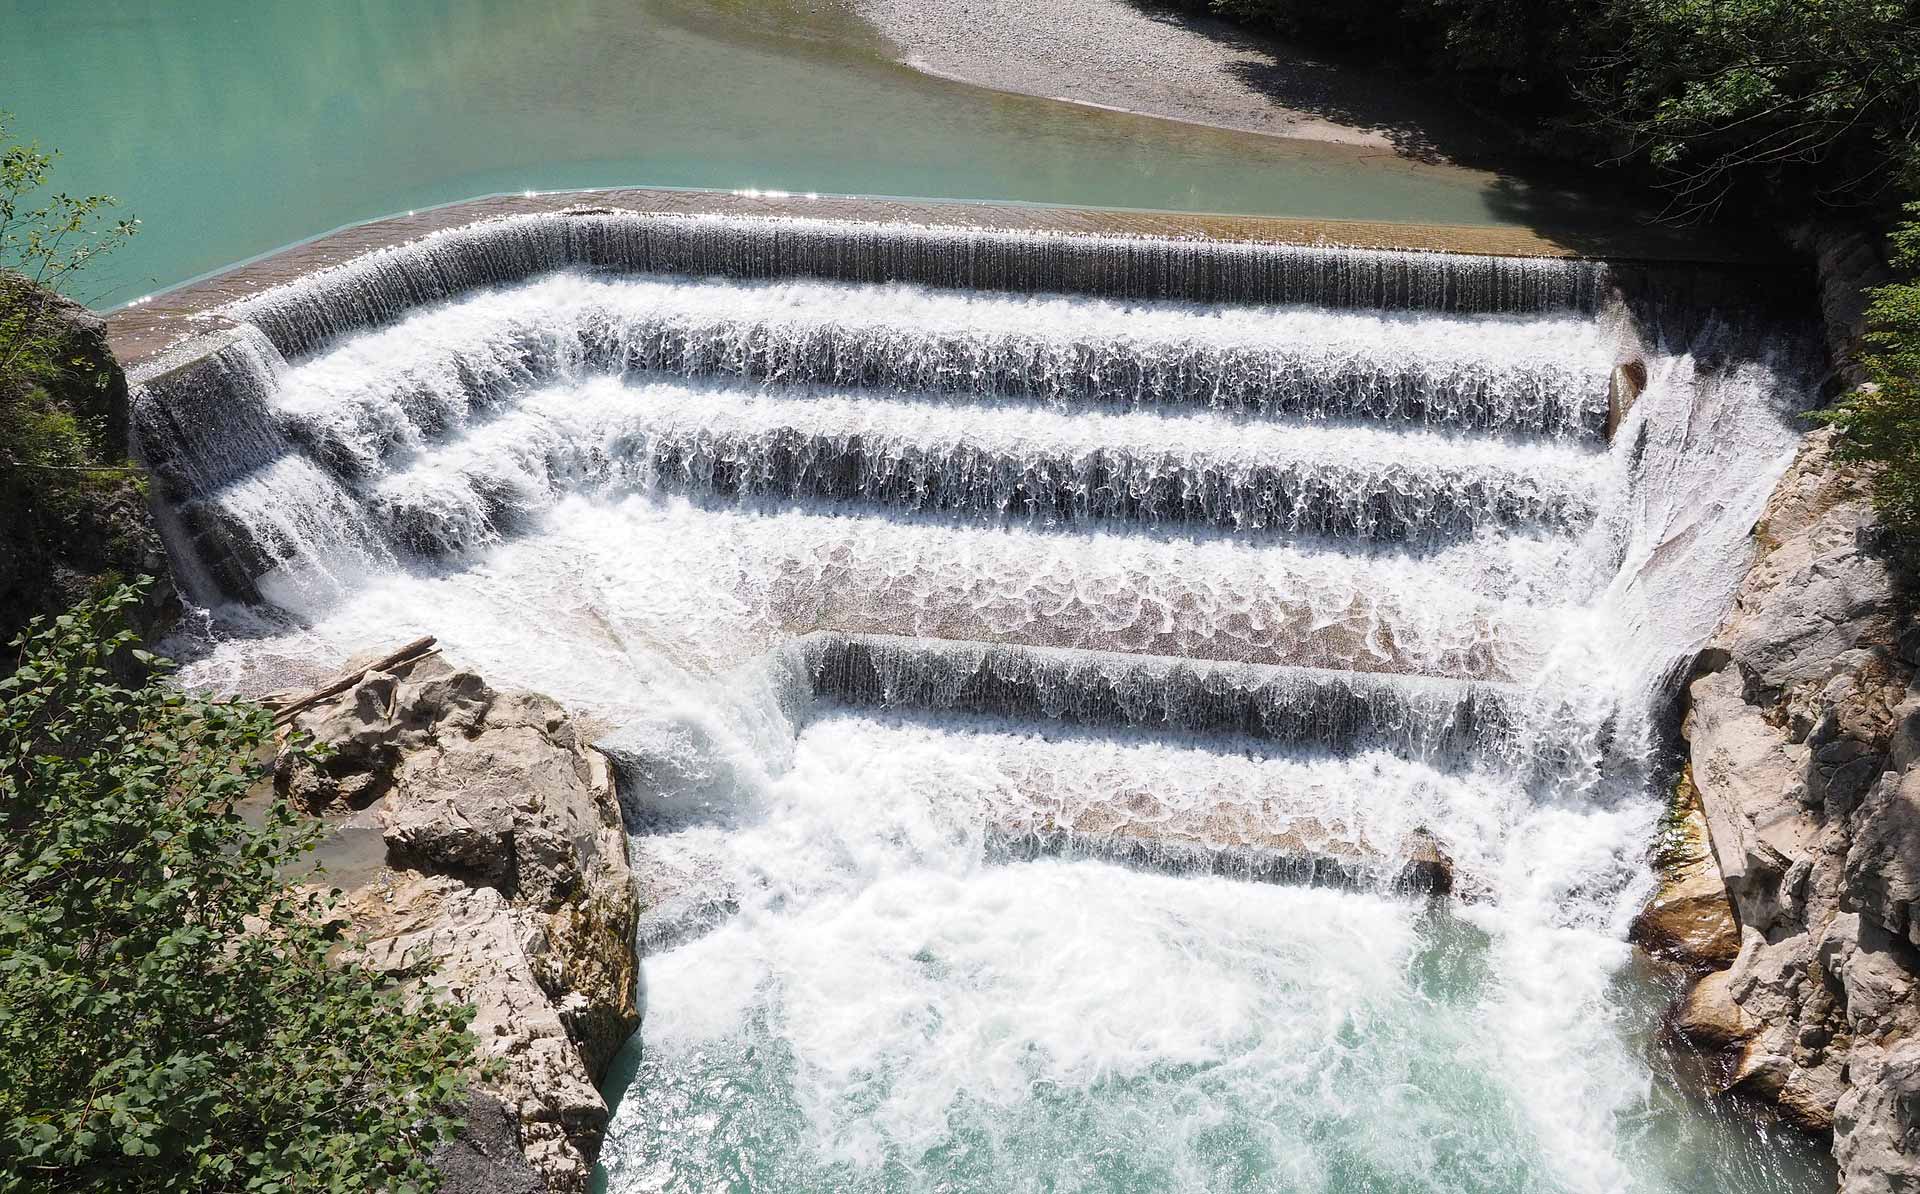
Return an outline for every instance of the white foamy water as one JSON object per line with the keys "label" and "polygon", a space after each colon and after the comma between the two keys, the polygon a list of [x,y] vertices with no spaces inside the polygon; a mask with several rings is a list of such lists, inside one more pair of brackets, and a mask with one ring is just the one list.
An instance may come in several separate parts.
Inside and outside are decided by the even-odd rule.
{"label": "white foamy water", "polygon": [[[1684,1192],[1819,1189],[1820,1163],[1681,1094],[1654,1038],[1663,995],[1623,939],[1652,882],[1644,860],[1662,804],[1648,780],[1664,672],[1696,648],[1728,599],[1752,518],[1791,446],[1794,373],[1777,361],[1721,366],[1681,345],[1651,354],[1649,389],[1610,450],[1594,437],[1610,365],[1639,347],[1616,314],[1445,315],[1095,299],[825,283],[567,275],[466,297],[328,345],[305,361],[234,364],[255,396],[247,460],[162,426],[185,525],[246,605],[217,608],[187,681],[252,692],[329,670],[347,655],[426,633],[498,685],[543,689],[591,718],[620,762],[645,901],[647,1020],[608,1089],[622,1099],[604,1157],[608,1190],[1139,1190]],[[361,318],[312,283],[313,320],[295,302],[261,308],[283,341]],[[1457,894],[1428,901],[1405,878],[1439,852]]]}
{"label": "white foamy water", "polygon": [[[1495,776],[1441,776],[1384,756],[1313,760],[1112,736],[1005,732],[965,721],[833,716],[803,732],[791,767],[756,801],[651,841],[649,849],[712,858],[738,911],[721,926],[649,963],[648,1029],[605,1157],[613,1190],[704,1189],[714,1182],[786,1189],[1572,1190],[1576,1191],[1804,1189],[1818,1169],[1756,1149],[1731,1122],[1676,1116],[1613,989],[1629,960],[1619,932],[1646,889],[1644,869],[1627,865],[1620,843],[1651,830],[1651,811],[1539,806]],[[1486,883],[1473,904],[1446,906],[1368,893],[1145,873],[1096,861],[1007,863],[995,848],[995,821],[1039,815],[1107,827],[1114,804],[1159,823],[1197,814],[1284,831],[1309,823],[1371,841],[1441,824],[1463,871]],[[1568,917],[1566,883],[1604,879]]]}
{"label": "white foamy water", "polygon": [[808,282],[740,283],[663,278],[613,280],[564,275],[478,297],[409,319],[404,327],[360,336],[310,362],[285,396],[290,407],[358,421],[388,422],[395,408],[455,409],[548,376],[598,369],[646,369],[688,375],[1044,399],[1052,403],[1186,404],[1225,409],[1281,410],[1310,417],[1363,416],[1587,437],[1604,409],[1612,339],[1594,319],[1562,315],[1460,317],[1273,307],[1140,303]]}

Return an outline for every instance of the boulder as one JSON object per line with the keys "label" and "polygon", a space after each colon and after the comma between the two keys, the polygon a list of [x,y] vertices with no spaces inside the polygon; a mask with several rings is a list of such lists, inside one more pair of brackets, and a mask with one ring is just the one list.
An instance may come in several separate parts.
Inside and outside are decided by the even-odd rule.
{"label": "boulder", "polygon": [[[521,1190],[527,1170],[552,1194],[585,1190],[609,1113],[596,1085],[638,1023],[638,968],[632,875],[611,772],[604,758],[583,743],[574,721],[553,700],[533,694],[496,692],[479,677],[431,656],[360,676],[337,694],[304,707],[290,721],[332,750],[317,765],[284,758],[276,779],[280,792],[333,829],[319,856],[331,880],[349,886],[343,905],[367,961],[398,974],[427,956],[438,962],[431,983],[478,1010],[473,1030],[500,1067],[476,1094],[480,1131],[439,1158],[454,1189]],[[515,1154],[498,1165],[506,1135],[486,1110],[497,1105],[510,1122]]]}
{"label": "boulder", "polygon": [[1605,430],[1606,439],[1611,442],[1646,388],[1648,377],[1647,368],[1643,361],[1635,360],[1616,365],[1610,375]]}
{"label": "boulder", "polygon": [[440,1194],[545,1194],[546,1184],[526,1160],[521,1146],[519,1125],[513,1113],[497,1099],[478,1094],[469,1100],[462,1114],[466,1126],[461,1138],[437,1150],[432,1161],[441,1181]]}
{"label": "boulder", "polygon": [[1731,991],[1731,971],[1723,970],[1707,974],[1697,981],[1675,1011],[1674,1028],[1690,1041],[1705,1048],[1718,1050],[1737,1045],[1749,1038],[1755,1030]]}
{"label": "boulder", "polygon": [[[24,340],[28,333],[48,346],[40,367],[0,370],[0,406],[18,414],[0,438],[0,529],[0,643],[9,642],[33,616],[58,614],[107,585],[143,574],[156,578],[142,602],[129,612],[132,627],[150,644],[170,632],[181,612],[164,545],[149,508],[143,472],[128,458],[129,382],[109,347],[105,322],[99,315],[11,270],[0,268],[0,310],[26,323],[10,331]],[[72,436],[43,434],[39,428],[74,428]],[[69,472],[77,464],[97,471]],[[0,671],[12,665],[0,656]]]}
{"label": "boulder", "polygon": [[1683,775],[1674,794],[1674,818],[1656,859],[1661,885],[1631,926],[1630,938],[1655,955],[1696,968],[1714,968],[1729,965],[1739,952],[1741,936],[1724,880],[1713,855],[1707,825],[1690,775]]}

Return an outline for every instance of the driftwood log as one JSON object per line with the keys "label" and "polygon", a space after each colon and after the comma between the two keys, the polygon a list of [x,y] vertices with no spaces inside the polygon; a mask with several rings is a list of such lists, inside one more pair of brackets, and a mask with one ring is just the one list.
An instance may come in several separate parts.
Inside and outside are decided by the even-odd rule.
{"label": "driftwood log", "polygon": [[302,711],[320,702],[354,687],[367,675],[418,661],[436,652],[436,637],[428,635],[420,638],[362,665],[353,668],[318,688],[300,694],[271,694],[262,700],[275,708],[274,725],[287,726]]}

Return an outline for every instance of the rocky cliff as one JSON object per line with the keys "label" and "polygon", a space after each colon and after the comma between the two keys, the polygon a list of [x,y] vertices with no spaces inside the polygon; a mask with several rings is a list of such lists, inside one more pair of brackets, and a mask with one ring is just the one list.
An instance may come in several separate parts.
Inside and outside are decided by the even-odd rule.
{"label": "rocky cliff", "polygon": [[542,695],[501,692],[431,655],[359,675],[334,696],[312,703],[287,719],[330,751],[319,764],[282,762],[276,785],[299,807],[326,820],[331,833],[319,854],[328,884],[346,889],[345,909],[370,961],[399,974],[427,956],[439,964],[433,983],[479,1010],[473,1028],[498,1072],[484,1081],[468,1113],[468,1137],[438,1158],[448,1192],[474,1194],[574,1194],[585,1189],[609,1115],[596,1085],[639,1021],[635,907],[624,832],[609,768],[565,711]]}
{"label": "rocky cliff", "polygon": [[78,304],[36,286],[16,274],[0,270],[0,645],[9,642],[31,616],[62,612],[103,584],[147,574],[157,579],[134,620],[146,640],[157,641],[179,616],[165,551],[148,509],[144,475],[128,458],[128,390],[126,378],[108,346],[104,321]]}
{"label": "rocky cliff", "polygon": [[[1830,432],[1810,435],[1755,530],[1759,555],[1691,683],[1686,730],[1691,785],[1711,858],[1698,855],[1670,872],[1665,899],[1688,877],[1710,895],[1716,879],[1737,922],[1738,950],[1730,965],[1705,974],[1677,1013],[1677,1028],[1725,1061],[1725,1089],[1773,1105],[1806,1129],[1831,1131],[1844,1194],[1920,1192],[1920,628],[1880,550],[1870,500],[1858,474],[1832,459]],[[1642,925],[1666,923],[1673,953],[1705,966],[1725,965],[1723,953],[1695,946],[1717,936],[1711,928],[1691,935],[1658,901]]]}

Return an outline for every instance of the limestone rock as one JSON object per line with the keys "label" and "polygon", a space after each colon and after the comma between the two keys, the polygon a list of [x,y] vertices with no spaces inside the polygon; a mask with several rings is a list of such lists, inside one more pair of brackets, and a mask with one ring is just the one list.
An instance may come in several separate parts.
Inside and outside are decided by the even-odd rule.
{"label": "limestone rock", "polygon": [[1822,962],[1829,973],[1839,977],[1845,997],[1846,1009],[1856,1036],[1865,1039],[1908,1034],[1920,1025],[1920,1004],[1915,1003],[1917,976],[1911,951],[1871,921],[1864,921],[1857,913],[1834,918],[1822,942]]}
{"label": "limestone rock", "polygon": [[1869,226],[1825,219],[1794,229],[1790,235],[1796,246],[1814,260],[1820,310],[1829,356],[1842,378],[1851,385],[1866,380],[1861,362],[1869,326],[1866,311],[1869,290],[1892,280],[1881,250],[1881,235]]}
{"label": "limestone rock", "polygon": [[1920,945],[1920,770],[1886,773],[1868,792],[1855,817],[1855,828],[1845,864],[1846,889],[1853,906],[1889,932],[1906,938],[1911,944]]}
{"label": "limestone rock", "polygon": [[[437,960],[436,984],[479,1010],[473,1029],[503,1070],[477,1097],[505,1107],[521,1161],[550,1193],[584,1191],[609,1114],[595,1085],[638,1023],[633,885],[613,780],[604,758],[583,744],[571,718],[554,702],[538,695],[494,692],[482,679],[431,657],[384,673],[369,673],[347,690],[300,713],[293,724],[333,750],[318,766],[283,764],[276,780],[283,792],[334,829],[319,853],[332,878],[338,863],[351,886],[344,905],[370,962],[397,972],[425,956]],[[519,1190],[514,1165],[489,1174],[482,1162],[499,1152],[501,1133],[493,1125],[443,1158],[472,1191]]]}
{"label": "limestone rock", "polygon": [[399,872],[351,894],[344,906],[357,931],[368,936],[363,952],[374,966],[399,973],[424,958],[434,958],[439,969],[431,981],[458,1002],[471,1003],[478,1011],[471,1029],[480,1040],[482,1055],[507,1063],[490,1090],[515,1115],[526,1160],[555,1189],[582,1189],[608,1114],[555,1003],[536,976],[534,954],[543,950],[500,893],[489,887],[471,887],[451,877]]}
{"label": "limestone rock", "polygon": [[1920,962],[1909,944],[1856,913],[1836,918],[1821,949],[1828,969],[1840,976],[1855,1041],[1849,1059],[1850,1085],[1838,1101],[1834,1115],[1835,1155],[1846,1178],[1846,1194],[1913,1194],[1920,1189],[1920,1000],[1916,999]]}
{"label": "limestone rock", "polygon": [[1920,624],[1899,602],[1859,477],[1833,461],[1829,434],[1811,434],[1756,529],[1760,554],[1741,586],[1736,607],[1709,647],[1689,691],[1689,769],[1697,785],[1708,839],[1742,932],[1742,949],[1731,967],[1701,980],[1675,1014],[1675,1028],[1697,1042],[1731,1052],[1730,1089],[1768,1102],[1804,1128],[1832,1131],[1843,1194],[1920,1194],[1920,949],[1920,690],[1912,686],[1920,652]]}
{"label": "limestone rock", "polygon": [[1676,819],[1655,863],[1662,877],[1659,889],[1633,923],[1630,937],[1652,953],[1693,967],[1710,968],[1729,965],[1740,949],[1740,932],[1725,883],[1713,855],[1705,818],[1690,776],[1683,776],[1675,794]]}
{"label": "limestone rock", "polygon": [[1711,849],[1741,924],[1768,935],[1783,919],[1782,884],[1794,861],[1808,855],[1820,828],[1803,801],[1807,755],[1805,747],[1787,742],[1758,709],[1744,701],[1739,674],[1730,668],[1695,680],[1687,729],[1691,747],[1692,775],[1700,796]]}
{"label": "limestone rock", "polygon": [[1754,1029],[1741,1054],[1728,1087],[1735,1092],[1769,1101],[1791,1120],[1810,1131],[1821,1132],[1831,1129],[1836,1104],[1845,1087],[1846,1059],[1852,1040],[1835,986],[1817,962],[1812,941],[1803,933],[1770,946],[1752,937],[1728,975],[1728,988],[1744,1019]]}
{"label": "limestone rock", "polygon": [[1892,582],[1887,563],[1866,548],[1875,531],[1870,498],[1857,473],[1840,467],[1832,458],[1832,432],[1810,434],[1800,454],[1776,488],[1757,532],[1764,550],[1745,579],[1719,643],[1737,661],[1741,673],[1760,694],[1778,694],[1799,683],[1823,682],[1848,667],[1852,653],[1866,644],[1890,642],[1895,623],[1891,602]]}
{"label": "limestone rock", "polygon": [[1835,1115],[1835,1155],[1842,1172],[1844,1194],[1913,1194],[1920,1189],[1920,1041],[1908,1040],[1889,1048],[1857,1049],[1851,1086],[1840,1102]]}
{"label": "limestone rock", "polygon": [[1731,991],[1731,971],[1723,970],[1704,975],[1691,989],[1675,1013],[1674,1028],[1693,1043],[1709,1048],[1720,1049],[1739,1044],[1751,1036],[1754,1029]]}

